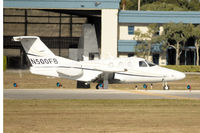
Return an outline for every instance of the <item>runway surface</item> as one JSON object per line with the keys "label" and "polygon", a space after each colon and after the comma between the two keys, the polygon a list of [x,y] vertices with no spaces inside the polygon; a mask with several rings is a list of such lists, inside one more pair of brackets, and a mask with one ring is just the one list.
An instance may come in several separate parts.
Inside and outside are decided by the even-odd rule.
{"label": "runway surface", "polygon": [[146,90],[148,91],[142,90],[117,90],[109,89],[105,90],[83,89],[4,89],[4,99],[191,99],[200,100],[200,90],[195,90],[190,92],[187,90]]}

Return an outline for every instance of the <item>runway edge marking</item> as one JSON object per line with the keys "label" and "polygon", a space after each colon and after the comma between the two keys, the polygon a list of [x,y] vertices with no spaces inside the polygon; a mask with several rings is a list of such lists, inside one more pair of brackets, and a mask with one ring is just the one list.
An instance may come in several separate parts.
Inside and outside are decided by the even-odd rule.
{"label": "runway edge marking", "polygon": [[134,94],[147,95],[155,96],[159,96],[167,98],[179,99],[183,99],[196,100],[200,100],[200,99],[196,98],[193,98],[181,96],[177,96],[164,94],[158,94],[147,92],[145,92],[141,90],[121,90],[119,91],[129,92]]}

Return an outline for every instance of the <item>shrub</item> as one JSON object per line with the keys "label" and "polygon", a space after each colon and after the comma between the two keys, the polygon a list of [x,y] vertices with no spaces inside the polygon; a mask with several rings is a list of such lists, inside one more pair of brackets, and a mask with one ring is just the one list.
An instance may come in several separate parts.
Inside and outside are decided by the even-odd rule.
{"label": "shrub", "polygon": [[7,57],[5,56],[3,56],[3,70],[5,71],[7,67]]}
{"label": "shrub", "polygon": [[165,66],[161,66],[167,68],[172,69],[183,72],[200,72],[200,66],[188,65],[169,65]]}

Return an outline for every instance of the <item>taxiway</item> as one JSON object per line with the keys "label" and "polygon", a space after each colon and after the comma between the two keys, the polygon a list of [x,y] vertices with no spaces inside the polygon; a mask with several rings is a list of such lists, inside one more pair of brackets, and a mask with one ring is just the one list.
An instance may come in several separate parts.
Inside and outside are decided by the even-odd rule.
{"label": "taxiway", "polygon": [[193,99],[200,100],[200,91],[198,90],[194,90],[190,92],[186,90],[167,90],[169,91],[163,90],[146,90],[148,91],[142,90],[119,90],[109,89],[105,90],[85,89],[4,89],[4,99]]}

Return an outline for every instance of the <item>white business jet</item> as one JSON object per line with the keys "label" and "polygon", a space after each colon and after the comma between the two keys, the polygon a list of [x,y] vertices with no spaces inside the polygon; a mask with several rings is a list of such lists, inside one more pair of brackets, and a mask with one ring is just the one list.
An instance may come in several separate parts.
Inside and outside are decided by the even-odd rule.
{"label": "white business jet", "polygon": [[[166,83],[169,81],[181,80],[181,79],[185,78],[185,74],[177,71],[161,67],[149,62],[142,58],[133,57],[127,58],[106,59],[86,61],[76,61],[57,56],[41,41],[39,37],[35,36],[19,36],[17,37],[13,37],[13,41],[20,41],[32,65],[30,68],[31,73],[41,75],[57,77],[72,79],[73,80],[82,81],[86,83],[95,82],[99,83],[96,88],[99,88],[102,82],[104,84],[104,88],[108,88],[108,83],[150,83],[161,82]],[[167,84],[165,84],[165,87],[168,88]]]}

